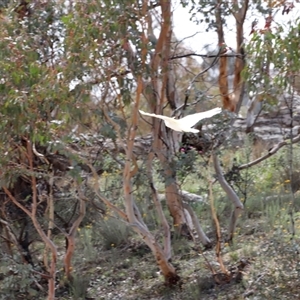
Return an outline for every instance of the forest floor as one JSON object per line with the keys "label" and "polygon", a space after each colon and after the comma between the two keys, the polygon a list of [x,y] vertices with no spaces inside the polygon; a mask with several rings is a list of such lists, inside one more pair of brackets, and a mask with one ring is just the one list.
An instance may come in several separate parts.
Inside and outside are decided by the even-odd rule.
{"label": "forest floor", "polygon": [[[218,272],[220,272],[214,248],[202,251],[201,246],[182,238],[174,238],[172,262],[181,278],[180,286],[168,287],[164,284],[163,278],[148,247],[134,237],[127,242],[116,247],[114,244],[104,246],[88,245],[87,237],[90,232],[89,228],[81,230],[82,250],[75,259],[77,267],[72,293],[72,297],[62,295],[57,299],[103,299],[107,300],[118,299],[128,300],[145,299],[153,300],[166,299],[182,300],[211,299],[300,299],[300,239],[299,235],[300,221],[300,213],[294,213],[296,233],[293,237],[287,228],[290,221],[286,217],[285,208],[280,210],[265,217],[261,214],[244,215],[240,220],[236,235],[232,244],[222,243],[222,256],[226,268],[230,270],[241,265],[241,261],[247,262],[241,273],[239,280],[234,280],[220,285],[216,284],[207,262]],[[210,238],[214,239],[214,235],[210,234]],[[227,234],[224,229],[223,235]]]}
{"label": "forest floor", "polygon": [[[234,273],[233,280],[217,284],[221,270],[220,263],[216,257],[216,242],[215,225],[212,219],[209,201],[191,203],[204,231],[212,242],[212,248],[206,249],[198,242],[174,235],[172,239],[172,263],[181,279],[180,284],[172,287],[166,286],[163,277],[158,268],[153,255],[145,243],[132,232],[125,223],[109,214],[101,215],[92,206],[87,211],[87,215],[78,231],[76,239],[76,247],[72,263],[73,284],[67,288],[62,262],[65,252],[65,236],[60,232],[53,239],[58,248],[56,299],[61,300],[210,300],[218,299],[227,300],[300,299],[300,185],[291,192],[290,181],[285,175],[289,170],[284,160],[277,157],[252,169],[250,173],[244,176],[247,180],[247,200],[241,197],[245,210],[239,218],[232,244],[226,242],[228,224],[232,209],[231,204],[218,185],[214,187],[214,205],[221,228],[221,257],[227,270]],[[17,263],[17,259],[13,258],[7,261],[2,260],[0,266],[0,300],[45,300],[47,292],[47,280],[37,282],[29,265]],[[160,224],[150,197],[141,194],[136,200],[145,222],[157,240],[161,242]],[[199,191],[199,179],[196,175],[186,181],[188,185],[181,188],[197,195],[205,195],[205,189]],[[34,253],[43,253],[44,244],[37,240],[31,244],[31,250],[37,261],[42,261],[43,257]],[[173,223],[163,199],[162,204],[169,223]],[[295,170],[300,170],[300,148],[297,155]]]}

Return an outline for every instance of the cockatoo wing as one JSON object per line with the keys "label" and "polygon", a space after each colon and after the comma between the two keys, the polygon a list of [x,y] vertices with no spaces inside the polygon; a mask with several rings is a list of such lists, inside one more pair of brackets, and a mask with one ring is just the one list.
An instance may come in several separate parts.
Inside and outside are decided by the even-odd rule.
{"label": "cockatoo wing", "polygon": [[147,113],[141,110],[139,110],[140,113],[144,115],[153,117],[158,118],[163,120],[167,120],[172,119],[170,120],[174,119],[166,116],[160,115],[159,115],[151,113]]}
{"label": "cockatoo wing", "polygon": [[189,115],[181,119],[177,119],[151,113],[147,113],[143,111],[139,110],[140,113],[147,116],[158,118],[164,120],[166,126],[176,131],[181,132],[191,132],[195,133],[199,132],[199,130],[192,128],[196,123],[201,120],[207,118],[209,118],[221,112],[221,108],[216,108],[211,110],[204,112]]}
{"label": "cockatoo wing", "polygon": [[166,116],[153,114],[154,113],[147,113],[143,111],[140,110],[140,113],[144,115],[153,117],[158,118],[164,120],[165,125],[170,128],[176,131],[181,132],[198,132],[198,130],[191,128],[190,128],[184,124],[181,123],[180,120],[174,119],[176,118],[171,118]]}
{"label": "cockatoo wing", "polygon": [[181,123],[185,125],[185,126],[192,127],[200,121],[200,120],[212,117],[213,116],[220,113],[223,110],[220,108],[215,108],[207,111],[189,115],[179,120],[180,122]]}

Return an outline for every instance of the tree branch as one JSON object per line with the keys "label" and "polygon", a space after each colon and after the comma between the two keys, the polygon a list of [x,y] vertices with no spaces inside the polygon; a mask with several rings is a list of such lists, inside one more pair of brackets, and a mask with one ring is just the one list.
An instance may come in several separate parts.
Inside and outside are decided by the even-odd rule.
{"label": "tree branch", "polygon": [[182,58],[194,56],[199,57],[207,58],[224,57],[234,57],[243,59],[244,55],[240,54],[237,53],[237,54],[203,54],[191,53],[187,53],[189,54],[185,54],[173,56],[169,58],[169,60],[173,60]]}
{"label": "tree branch", "polygon": [[234,208],[231,215],[229,229],[229,236],[228,240],[231,241],[233,238],[233,236],[238,218],[244,208],[243,204],[240,200],[236,193],[231,187],[226,180],[223,174],[217,155],[214,152],[212,155],[214,166],[217,176],[219,182],[222,188],[225,192],[234,205]]}
{"label": "tree branch", "polygon": [[[290,143],[286,141],[282,141],[273,147],[268,153],[253,161],[246,164],[244,164],[238,167],[239,170],[242,170],[248,168],[257,164],[268,158],[273,155],[280,149],[284,146],[289,144]],[[292,145],[293,144],[297,142],[300,141],[300,134],[298,135],[290,141]]]}

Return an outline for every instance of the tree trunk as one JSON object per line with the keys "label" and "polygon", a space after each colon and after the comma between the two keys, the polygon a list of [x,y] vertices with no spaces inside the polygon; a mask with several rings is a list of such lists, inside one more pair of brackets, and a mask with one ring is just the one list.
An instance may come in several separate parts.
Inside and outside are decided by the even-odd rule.
{"label": "tree trunk", "polygon": [[57,250],[56,246],[51,239],[48,238],[41,226],[36,216],[38,205],[37,184],[35,175],[35,171],[33,163],[33,158],[32,145],[30,141],[25,138],[27,146],[27,151],[26,155],[28,159],[29,169],[30,173],[32,174],[30,180],[31,178],[32,202],[31,207],[31,211],[22,205],[12,194],[5,186],[2,187],[5,193],[14,204],[25,212],[31,219],[35,228],[43,241],[46,247],[50,247],[52,258],[51,263],[49,271],[48,288],[48,300],[55,300],[55,282],[56,270],[57,254]]}
{"label": "tree trunk", "polygon": [[[139,219],[139,214],[136,213],[137,208],[135,205],[133,197],[132,178],[136,172],[137,165],[135,164],[135,160],[133,152],[134,146],[134,139],[136,134],[138,119],[138,109],[143,86],[141,78],[139,78],[138,83],[136,97],[132,114],[132,120],[131,125],[128,131],[127,144],[125,148],[126,154],[126,162],[124,167],[123,178],[123,183],[125,203],[126,212],[128,220],[130,224],[133,228],[143,239],[152,251],[155,256],[158,265],[162,272],[164,277],[167,284],[172,285],[177,283],[180,278],[177,274],[173,266],[168,262],[168,258],[163,251],[153,236],[149,231],[145,223],[141,222]],[[135,169],[131,170],[132,164],[133,164]]]}
{"label": "tree trunk", "polygon": [[[236,21],[236,53],[241,55],[235,58],[234,77],[234,97],[235,113],[239,112],[243,99],[245,86],[241,75],[244,68],[246,64],[245,55],[245,51],[243,46],[244,42],[244,23],[246,15],[248,8],[249,0],[243,1],[241,6],[236,13],[233,13]],[[236,7],[238,7],[238,3],[236,3]]]}
{"label": "tree trunk", "polygon": [[189,204],[185,203],[184,206],[186,208],[190,215],[192,219],[193,224],[197,233],[198,237],[203,245],[203,246],[207,247],[207,248],[211,246],[211,242],[203,230],[197,217],[195,213]]}
{"label": "tree trunk", "polygon": [[79,186],[77,188],[79,194],[79,198],[80,204],[79,213],[78,217],[74,222],[67,236],[66,235],[67,241],[67,248],[66,253],[64,259],[64,264],[65,274],[69,282],[73,280],[71,273],[72,269],[71,261],[75,250],[75,237],[78,229],[86,213],[86,205],[83,194],[82,193]]}
{"label": "tree trunk", "polygon": [[244,208],[243,204],[235,192],[228,183],[224,177],[221,168],[217,155],[213,152],[213,158],[214,166],[217,176],[219,182],[222,188],[225,192],[234,205],[234,209],[231,215],[229,229],[229,235],[228,240],[231,241],[233,237],[237,221],[239,216],[243,210]]}
{"label": "tree trunk", "polygon": [[148,164],[147,168],[150,187],[152,192],[152,198],[158,214],[161,224],[163,231],[164,255],[165,254],[167,260],[171,260],[171,234],[169,225],[165,215],[156,189],[153,181],[152,170],[152,163],[154,156],[152,151],[149,156],[147,164]]}

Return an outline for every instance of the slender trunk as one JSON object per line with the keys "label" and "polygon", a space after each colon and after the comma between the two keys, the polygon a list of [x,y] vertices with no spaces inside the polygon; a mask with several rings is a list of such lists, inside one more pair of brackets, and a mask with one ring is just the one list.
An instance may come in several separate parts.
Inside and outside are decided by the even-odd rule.
{"label": "slender trunk", "polygon": [[[219,76],[218,80],[220,93],[222,98],[223,106],[223,108],[228,110],[230,111],[234,111],[235,109],[229,96],[228,75],[228,58],[225,56],[220,56],[219,65]],[[217,27],[218,41],[220,49],[219,54],[223,54],[227,52],[226,47],[224,36],[222,16],[222,2],[223,1],[219,0],[217,1],[218,5],[215,11],[216,25]]]}
{"label": "slender trunk", "polygon": [[[149,104],[150,110],[160,115],[165,104],[166,96],[171,107],[175,109],[179,102],[179,97],[175,87],[174,78],[173,74],[169,74],[172,70],[169,60],[171,47],[172,23],[171,1],[160,0],[161,14],[162,19],[159,37],[156,39],[153,33],[152,22],[150,13],[147,9],[146,1],[142,3],[145,4],[145,10],[142,12],[147,16],[145,25],[146,31],[151,37],[155,39],[155,50],[151,57],[150,67],[151,73],[151,82],[146,83],[142,82],[142,91]],[[153,122],[154,127],[153,132],[154,139],[153,144],[153,149],[165,171],[165,185],[166,201],[175,225],[174,229],[180,233],[188,231],[185,222],[184,214],[180,196],[176,182],[176,173],[172,168],[172,162],[171,158],[175,150],[179,148],[179,140],[182,135],[178,135],[173,140],[172,133],[168,136],[165,129],[160,120],[155,119]],[[126,38],[123,41],[123,47],[132,58],[134,56],[133,50],[130,46]],[[135,74],[134,64],[130,63],[129,66]],[[145,36],[142,35],[143,41],[146,41]],[[165,140],[163,144],[161,139]],[[145,50],[145,55],[148,53]]]}
{"label": "slender trunk", "polygon": [[131,224],[133,228],[143,239],[145,243],[146,243],[153,253],[155,257],[157,265],[158,265],[164,277],[166,284],[170,285],[174,285],[178,283],[180,280],[180,278],[175,269],[169,261],[166,256],[164,252],[157,242],[155,240],[152,234],[147,230],[137,223],[133,224]]}
{"label": "slender trunk", "polygon": [[86,213],[86,205],[84,197],[79,186],[77,188],[79,195],[80,206],[79,209],[79,214],[77,218],[74,222],[67,236],[66,235],[67,241],[67,248],[66,253],[64,259],[64,264],[65,274],[68,280],[72,282],[72,274],[71,276],[72,268],[71,262],[75,249],[75,239],[77,231]]}
{"label": "slender trunk", "polygon": [[[132,122],[129,131],[128,130],[127,144],[125,149],[126,153],[126,162],[124,167],[123,178],[123,183],[125,203],[126,213],[130,224],[133,228],[143,239],[152,251],[155,256],[158,265],[162,272],[164,277],[167,284],[171,285],[175,284],[179,281],[180,277],[176,273],[176,271],[172,265],[168,261],[167,257],[157,242],[144,223],[139,221],[139,218],[135,211],[136,209],[133,197],[132,178],[136,172],[137,166],[135,163],[135,160],[133,152],[134,146],[134,139],[136,134],[138,119],[138,109],[140,100],[140,96],[142,92],[143,86],[141,77],[139,77],[138,80],[137,92],[132,115]],[[135,169],[131,170],[132,164],[133,164]]]}
{"label": "slender trunk", "polygon": [[167,185],[166,186],[166,201],[171,215],[173,219],[173,224],[176,231],[181,235],[185,235],[189,234],[189,231],[187,226],[186,223],[183,206],[181,196],[179,192],[178,188],[175,182],[172,183]]}
{"label": "slender trunk", "polygon": [[[48,285],[48,300],[54,300],[55,298],[55,280],[56,268],[57,254],[57,250],[56,245],[52,242],[54,241],[50,240],[44,232],[39,223],[36,217],[37,203],[36,196],[36,192],[37,191],[33,192],[33,197],[32,210],[31,212],[21,204],[16,199],[6,187],[2,187],[4,191],[9,198],[14,204],[25,212],[31,219],[35,228],[46,246],[50,247],[52,258],[49,272]],[[36,180],[34,180],[32,184],[32,188],[36,190]],[[34,198],[35,196],[35,200],[34,202]]]}
{"label": "slender trunk", "polygon": [[149,155],[148,162],[147,161],[148,177],[150,186],[152,193],[152,198],[158,214],[158,216],[160,220],[163,232],[163,236],[164,252],[165,255],[167,260],[171,260],[171,235],[170,228],[162,207],[161,203],[158,198],[158,194],[153,181],[152,170],[152,162],[154,157],[154,153],[152,151]]}
{"label": "slender trunk", "polygon": [[[236,52],[241,56],[235,58],[234,77],[234,98],[235,112],[238,113],[242,103],[243,99],[243,95],[245,87],[241,74],[246,64],[245,57],[245,51],[243,46],[244,42],[244,32],[243,28],[246,15],[248,8],[249,0],[245,0],[242,4],[237,13],[233,13],[236,20]],[[235,3],[236,7],[238,7],[238,3]]]}
{"label": "slender trunk", "polygon": [[219,223],[215,209],[214,200],[212,189],[212,181],[210,181],[209,184],[209,192],[211,208],[212,215],[216,228],[216,256],[221,269],[222,273],[228,276],[230,274],[226,268],[223,261],[221,251],[221,231]]}
{"label": "slender trunk", "polygon": [[203,245],[206,247],[210,247],[211,246],[211,242],[203,230],[197,217],[194,211],[189,204],[185,203],[184,206],[186,208],[190,215],[192,219],[193,224],[197,233],[198,237]]}
{"label": "slender trunk", "polygon": [[34,214],[32,217],[32,221],[34,226],[45,244],[47,246],[50,248],[52,258],[50,266],[50,278],[48,282],[48,300],[54,300],[55,298],[55,280],[56,270],[57,254],[57,250],[56,246],[51,239],[48,238],[46,234],[45,234],[38,221]]}
{"label": "slender trunk", "polygon": [[5,243],[6,247],[5,252],[7,252],[11,255],[9,256],[13,256],[13,252],[11,246],[11,245],[15,245],[15,246],[18,250],[24,264],[25,262],[26,264],[26,260],[25,258],[21,247],[13,231],[10,227],[9,223],[1,218],[0,217],[0,222],[4,228],[5,234]]}
{"label": "slender trunk", "polygon": [[244,208],[243,204],[235,192],[228,183],[224,177],[221,168],[217,155],[213,153],[213,158],[214,166],[217,176],[219,182],[222,188],[225,192],[234,205],[234,209],[231,215],[230,223],[229,228],[229,241],[231,241],[233,237],[236,225],[239,215],[240,215]]}
{"label": "slender trunk", "polygon": [[154,122],[154,132],[153,149],[159,160],[164,170],[165,187],[165,191],[166,201],[168,208],[173,219],[173,224],[174,228],[178,234],[183,235],[188,235],[189,231],[185,220],[184,211],[182,201],[182,197],[179,191],[178,186],[176,180],[176,171],[173,166],[172,161],[172,156],[173,154],[169,146],[170,144],[168,139],[165,139],[165,143],[169,143],[165,146],[160,138],[159,132],[162,132],[166,138],[166,130],[165,126],[161,127],[159,120],[155,119]]}
{"label": "slender trunk", "polygon": [[[48,200],[46,212],[48,212],[49,216],[48,230],[47,233],[48,238],[51,239],[52,231],[54,227],[54,206],[53,191],[53,187],[54,175],[52,171],[52,173],[49,182],[49,189],[50,187],[49,197],[47,197],[47,202]],[[49,269],[48,260],[48,252],[49,248],[46,246],[44,250],[44,256],[43,254],[44,260],[43,258],[44,264],[47,270]]]}

